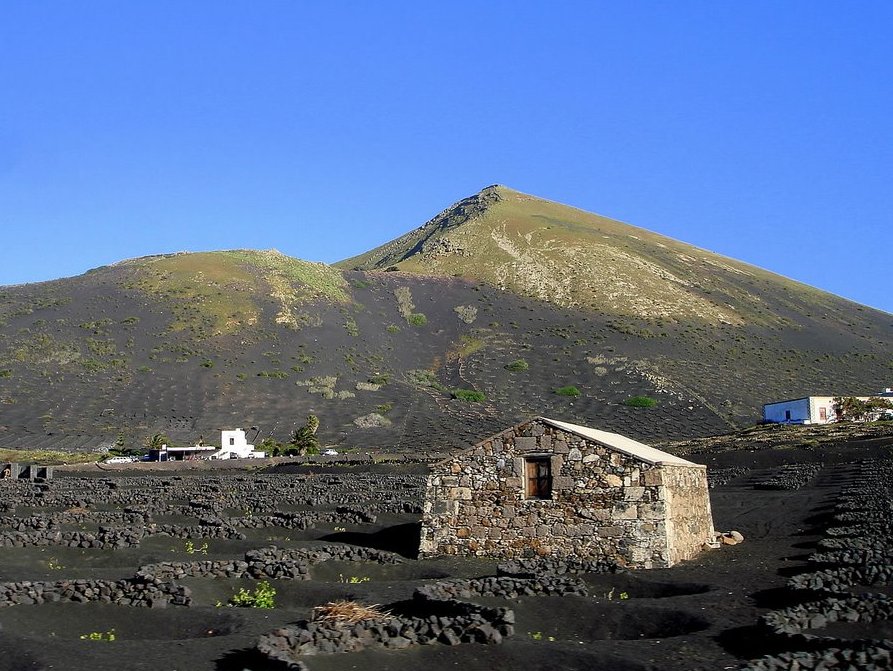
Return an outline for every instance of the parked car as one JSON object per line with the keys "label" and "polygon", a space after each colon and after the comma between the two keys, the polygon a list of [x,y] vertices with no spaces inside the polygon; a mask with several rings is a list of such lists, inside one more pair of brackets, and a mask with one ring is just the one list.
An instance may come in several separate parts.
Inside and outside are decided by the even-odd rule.
{"label": "parked car", "polygon": [[339,453],[336,450],[332,449],[325,449],[322,454],[325,456],[338,456]]}
{"label": "parked car", "polygon": [[110,464],[115,464],[130,463],[134,461],[134,457],[124,456],[113,456],[104,462]]}

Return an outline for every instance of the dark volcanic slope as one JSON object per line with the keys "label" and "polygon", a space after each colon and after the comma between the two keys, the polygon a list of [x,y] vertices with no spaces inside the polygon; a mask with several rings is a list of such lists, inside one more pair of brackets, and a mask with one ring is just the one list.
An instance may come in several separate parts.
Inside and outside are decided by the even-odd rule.
{"label": "dark volcanic slope", "polygon": [[[412,450],[460,446],[532,415],[544,415],[618,431],[646,440],[685,438],[721,432],[755,421],[765,400],[808,394],[864,394],[876,391],[892,377],[893,317],[646,232],[507,190],[497,190],[495,197],[476,197],[395,243],[380,260],[353,264],[366,268],[398,266],[403,272],[337,270],[268,252],[235,251],[149,257],[101,268],[79,277],[2,289],[0,302],[0,447],[89,449],[121,438],[129,444],[163,431],[178,445],[203,437],[212,442],[221,428],[257,426],[261,435],[283,439],[312,412],[320,417],[322,442],[361,450],[367,447]],[[499,249],[509,249],[524,272],[496,277],[506,268],[479,256],[472,242],[488,231]],[[539,238],[530,221],[564,236],[562,245],[520,247]],[[605,264],[596,282],[585,253],[588,244]],[[455,388],[483,392],[483,403],[452,398]],[[658,400],[653,408],[634,408],[624,403],[636,395]],[[537,297],[542,287],[556,289],[552,302]],[[578,397],[555,394],[556,388],[578,387]],[[557,247],[577,249],[571,257],[555,256]],[[628,279],[648,275],[638,285]]]}

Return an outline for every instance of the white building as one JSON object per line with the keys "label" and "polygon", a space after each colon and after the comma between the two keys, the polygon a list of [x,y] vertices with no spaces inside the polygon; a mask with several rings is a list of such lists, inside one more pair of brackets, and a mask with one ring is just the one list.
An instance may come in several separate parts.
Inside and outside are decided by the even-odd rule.
{"label": "white building", "polygon": [[803,398],[770,403],[763,406],[763,418],[765,422],[808,424],[824,424],[833,422],[837,419],[833,401],[834,397],[817,396]]}
{"label": "white building", "polygon": [[247,442],[244,430],[240,429],[233,430],[223,430],[221,433],[221,449],[208,457],[214,459],[257,458],[265,458],[265,452],[255,450],[254,445]]}
{"label": "white building", "polygon": [[[837,417],[834,406],[834,397],[822,396],[812,396],[802,398],[770,403],[763,405],[763,418],[765,422],[807,424],[825,424],[837,421]],[[872,398],[893,399],[893,389],[887,387],[883,392],[870,396],[855,397],[862,401],[867,401]]]}
{"label": "white building", "polygon": [[198,445],[182,447],[170,447],[165,444],[159,449],[149,450],[149,461],[175,461],[201,459],[265,458],[265,452],[255,450],[254,445],[247,443],[245,432],[241,429],[223,430],[221,434],[221,449],[212,446]]}

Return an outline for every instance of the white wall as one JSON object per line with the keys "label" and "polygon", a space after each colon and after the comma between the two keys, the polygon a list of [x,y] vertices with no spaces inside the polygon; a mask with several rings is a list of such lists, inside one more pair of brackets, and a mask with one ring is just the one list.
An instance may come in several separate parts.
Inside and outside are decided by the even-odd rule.
{"label": "white wall", "polygon": [[764,405],[764,420],[768,422],[779,422],[810,423],[810,403],[808,398],[792,400]]}
{"label": "white wall", "polygon": [[837,421],[833,406],[833,397],[809,397],[805,398],[768,404],[763,407],[763,419],[768,422],[785,422],[809,424],[823,424]]}
{"label": "white wall", "polygon": [[221,433],[221,453],[235,453],[241,458],[247,458],[250,453],[254,450],[254,445],[248,444],[246,438],[244,430],[239,429],[233,430],[223,430]]}

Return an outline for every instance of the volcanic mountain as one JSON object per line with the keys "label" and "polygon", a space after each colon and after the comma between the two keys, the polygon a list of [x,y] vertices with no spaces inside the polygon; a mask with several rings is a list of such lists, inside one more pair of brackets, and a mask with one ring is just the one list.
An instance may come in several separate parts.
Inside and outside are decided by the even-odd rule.
{"label": "volcanic mountain", "polygon": [[319,417],[321,442],[342,449],[412,451],[455,448],[536,414],[621,432],[644,440],[679,439],[721,432],[756,421],[763,401],[809,394],[868,394],[879,390],[892,376],[893,317],[768,272],[629,225],[497,186],[460,201],[414,231],[367,253],[332,266],[301,261],[273,251],[237,251],[171,254],[128,260],[71,278],[0,289],[0,447],[84,449],[140,442],[147,434],[166,433],[175,444],[213,439],[221,428],[257,427],[248,437],[285,439],[311,412]]}

